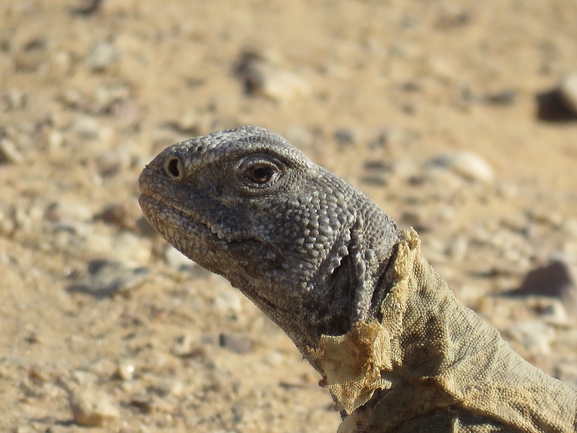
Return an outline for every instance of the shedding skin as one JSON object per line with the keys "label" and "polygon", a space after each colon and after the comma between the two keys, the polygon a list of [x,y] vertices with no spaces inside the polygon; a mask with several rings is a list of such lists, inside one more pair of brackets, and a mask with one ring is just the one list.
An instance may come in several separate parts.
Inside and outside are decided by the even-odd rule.
{"label": "shedding skin", "polygon": [[568,432],[577,430],[577,396],[574,391],[528,364],[508,347],[497,331],[480,320],[476,314],[462,305],[420,254],[420,243],[415,231],[403,231],[364,194],[310,160],[281,137],[261,127],[246,126],[191,139],[166,148],[143,171],[139,180],[141,194],[139,201],[146,218],[170,244],[203,267],[228,279],[288,334],[303,355],[323,377],[320,384],[330,390],[344,418],[338,432]]}

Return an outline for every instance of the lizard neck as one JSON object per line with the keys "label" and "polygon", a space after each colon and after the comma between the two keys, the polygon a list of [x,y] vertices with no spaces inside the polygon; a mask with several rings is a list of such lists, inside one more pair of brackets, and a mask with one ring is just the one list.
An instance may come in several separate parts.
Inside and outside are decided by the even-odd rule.
{"label": "lizard neck", "polygon": [[[418,237],[414,231],[406,233],[406,240],[398,243],[385,277],[389,290],[381,306],[381,318],[367,323],[360,320],[347,335],[335,337],[322,336],[318,349],[311,353],[323,373],[322,385],[329,389],[348,417],[339,432],[375,431],[384,432],[408,422],[415,423],[423,414],[435,411],[448,422],[459,412],[471,422],[491,420],[494,425],[508,426],[516,431],[534,432],[534,425],[548,426],[542,431],[572,431],[577,407],[577,395],[560,382],[546,375],[526,362],[509,348],[496,330],[485,323],[457,300],[447,286],[420,254]],[[548,400],[546,405],[524,403],[527,395],[539,395]]]}

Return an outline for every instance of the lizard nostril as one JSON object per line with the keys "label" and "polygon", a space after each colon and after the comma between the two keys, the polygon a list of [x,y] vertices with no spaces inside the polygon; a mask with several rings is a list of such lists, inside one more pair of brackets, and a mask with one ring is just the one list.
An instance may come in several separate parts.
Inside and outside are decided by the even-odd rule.
{"label": "lizard nostril", "polygon": [[165,170],[168,175],[174,180],[179,180],[182,178],[183,172],[182,162],[177,157],[172,157],[166,161],[165,166]]}

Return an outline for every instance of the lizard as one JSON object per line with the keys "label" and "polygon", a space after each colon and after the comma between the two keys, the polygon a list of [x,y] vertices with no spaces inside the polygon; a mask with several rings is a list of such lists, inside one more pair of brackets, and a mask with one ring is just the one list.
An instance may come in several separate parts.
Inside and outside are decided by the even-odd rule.
{"label": "lizard", "polygon": [[528,363],[510,348],[497,331],[461,303],[421,254],[419,237],[413,229],[403,230],[362,192],[315,163],[281,137],[261,127],[245,126],[193,138],[167,147],[146,166],[139,177],[139,203],[147,220],[169,243],[199,265],[226,278],[287,333],[307,361],[322,375],[319,384],[329,390],[342,417],[338,433],[441,432],[577,432],[577,392]]}

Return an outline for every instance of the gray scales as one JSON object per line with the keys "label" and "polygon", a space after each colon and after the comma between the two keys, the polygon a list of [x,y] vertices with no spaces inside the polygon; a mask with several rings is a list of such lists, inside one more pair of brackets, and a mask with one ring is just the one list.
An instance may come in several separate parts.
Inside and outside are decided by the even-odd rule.
{"label": "gray scales", "polygon": [[577,430],[577,392],[535,368],[510,349],[496,330],[459,302],[421,254],[419,236],[412,230],[400,231],[394,221],[361,192],[313,162],[283,138],[263,128],[246,126],[184,141],[164,149],[143,171],[139,180],[141,207],[147,219],[168,242],[201,266],[228,279],[288,334],[305,358],[322,376],[321,385],[330,391],[344,419],[338,432],[573,432]]}

